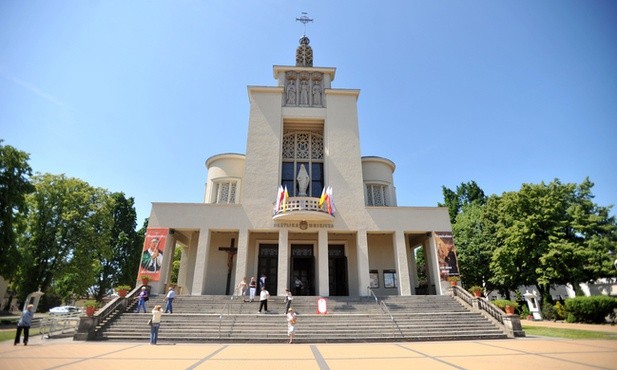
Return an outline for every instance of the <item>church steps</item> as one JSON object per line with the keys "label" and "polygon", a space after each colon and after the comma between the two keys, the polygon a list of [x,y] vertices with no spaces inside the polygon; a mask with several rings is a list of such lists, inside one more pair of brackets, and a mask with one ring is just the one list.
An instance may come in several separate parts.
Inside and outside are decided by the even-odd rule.
{"label": "church steps", "polygon": [[[477,312],[471,311],[450,296],[414,296],[410,297],[383,297],[394,322],[374,300],[363,297],[328,297],[328,315],[316,314],[317,297],[294,297],[293,306],[299,316],[297,341],[307,343],[441,340],[490,339],[506,338],[505,333]],[[245,303],[239,300],[231,300],[229,296],[180,296],[174,302],[174,314],[163,315],[159,338],[162,342],[284,342],[287,338],[287,326],[284,313],[285,305],[281,297],[271,297],[268,304],[269,313],[257,314],[259,302]],[[120,316],[100,328],[99,339],[108,340],[131,340],[148,341],[150,328],[146,324],[151,314],[134,313],[134,303]],[[147,303],[149,310],[157,304],[164,306],[164,297],[154,296]]]}

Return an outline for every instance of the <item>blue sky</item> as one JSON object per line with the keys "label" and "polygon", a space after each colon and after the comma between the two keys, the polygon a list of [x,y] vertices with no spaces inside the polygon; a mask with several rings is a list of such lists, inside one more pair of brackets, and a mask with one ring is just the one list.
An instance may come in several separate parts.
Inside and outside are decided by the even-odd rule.
{"label": "blue sky", "polygon": [[488,195],[518,190],[522,184],[554,180],[579,183],[587,176],[594,182],[595,201],[602,207],[617,203],[617,2],[608,0],[424,1],[356,1],[352,3],[325,1],[90,0],[68,1],[0,0],[0,139],[31,154],[30,164],[35,172],[63,173],[111,191],[120,191],[136,199],[139,226],[149,214],[151,202],[203,202],[206,158],[223,152],[245,153],[249,106],[247,85],[275,86],[272,65],[295,65],[295,50],[305,28],[294,19],[304,11],[315,21],[307,26],[316,66],[337,68],[333,88],[361,89],[358,105],[362,155],[385,156],[396,163],[395,181],[399,206],[434,206],[443,200],[441,186],[453,187],[473,179]]}

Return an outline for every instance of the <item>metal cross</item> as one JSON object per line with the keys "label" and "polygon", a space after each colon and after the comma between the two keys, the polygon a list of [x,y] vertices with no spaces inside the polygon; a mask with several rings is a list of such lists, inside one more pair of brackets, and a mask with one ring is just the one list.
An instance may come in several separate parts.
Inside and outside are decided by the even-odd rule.
{"label": "metal cross", "polygon": [[224,251],[228,253],[227,267],[228,267],[227,279],[226,288],[226,294],[231,294],[230,291],[231,274],[233,266],[233,260],[234,256],[237,252],[238,249],[235,246],[235,240],[233,237],[231,240],[231,246],[229,247],[221,247],[217,248],[221,251]]}
{"label": "metal cross", "polygon": [[307,12],[302,12],[301,14],[303,15],[298,18],[296,18],[296,21],[298,21],[304,24],[304,35],[306,35],[306,24],[310,22],[313,22],[313,19],[308,17],[307,14]]}

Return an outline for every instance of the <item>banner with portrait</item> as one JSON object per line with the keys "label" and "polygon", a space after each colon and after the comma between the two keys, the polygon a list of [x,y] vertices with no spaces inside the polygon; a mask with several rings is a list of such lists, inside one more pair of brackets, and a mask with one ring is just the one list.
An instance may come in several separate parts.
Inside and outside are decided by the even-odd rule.
{"label": "banner with portrait", "polygon": [[159,281],[161,269],[163,265],[163,256],[167,237],[169,233],[169,228],[149,228],[146,232],[143,250],[140,262],[139,275],[138,279],[142,279],[146,275],[150,281]]}
{"label": "banner with portrait", "polygon": [[441,280],[447,280],[451,276],[459,276],[459,271],[457,259],[456,250],[454,243],[452,232],[436,232],[435,235],[440,273]]}

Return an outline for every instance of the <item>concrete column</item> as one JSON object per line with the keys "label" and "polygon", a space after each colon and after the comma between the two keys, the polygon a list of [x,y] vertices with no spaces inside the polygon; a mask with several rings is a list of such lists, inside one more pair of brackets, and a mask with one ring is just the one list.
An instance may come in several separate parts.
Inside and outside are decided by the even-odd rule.
{"label": "concrete column", "polygon": [[195,231],[191,233],[190,239],[188,242],[190,247],[184,252],[187,254],[187,258],[186,265],[187,265],[186,272],[185,285],[182,290],[182,294],[187,295],[191,295],[193,281],[195,274],[196,259],[199,241],[199,231]]}
{"label": "concrete column", "polygon": [[436,247],[434,238],[432,232],[428,240],[428,245],[426,249],[426,262],[427,266],[430,266],[429,274],[430,279],[429,286],[432,282],[435,286],[437,296],[438,295],[445,295],[447,287],[443,288],[440,276],[440,269]]}
{"label": "concrete column", "polygon": [[326,229],[320,229],[318,232],[318,258],[317,262],[318,274],[317,280],[318,286],[318,290],[317,295],[323,296],[325,297],[329,296],[329,268],[328,264],[329,260],[328,247],[328,234]]}
{"label": "concrete column", "polygon": [[285,296],[285,289],[290,287],[288,286],[289,282],[289,254],[288,235],[289,233],[287,229],[279,229],[278,250],[278,263],[277,282],[278,280],[277,289],[277,296]]}
{"label": "concrete column", "polygon": [[[235,271],[235,283],[234,287],[237,287],[244,277],[245,278],[247,273],[248,255],[248,239],[249,233],[247,229],[240,229],[238,235],[237,253],[236,255],[235,262],[236,266]],[[247,283],[249,282],[250,278],[251,277],[247,278]]]}
{"label": "concrete column", "polygon": [[206,274],[208,263],[208,259],[210,247],[210,234],[209,230],[201,230],[199,236],[195,265],[195,270],[193,278],[193,283],[191,289],[191,295],[201,295],[205,294],[206,282]]}
{"label": "concrete column", "polygon": [[407,250],[404,232],[399,230],[394,235],[394,250],[395,260],[397,263],[397,268],[399,284],[399,294],[402,296],[407,296],[411,295],[411,289],[409,273],[408,255]]}
{"label": "concrete column", "polygon": [[176,243],[176,239],[173,233],[167,234],[163,255],[163,266],[162,264],[158,282],[150,282],[151,289],[150,293],[159,294],[164,294],[166,286],[170,278],[174,254],[174,247]]}
{"label": "concrete column", "polygon": [[179,248],[181,248],[181,254],[180,265],[178,273],[178,277],[176,293],[179,295],[182,295],[188,293],[186,290],[187,284],[187,275],[189,263],[188,247],[182,245],[178,245]]}
{"label": "concrete column", "polygon": [[[367,233],[365,229],[357,231],[357,256],[358,288],[357,286],[359,296],[365,296],[368,294],[367,289],[370,285],[369,263],[368,252],[368,244]],[[352,296],[353,294],[351,291],[350,293]]]}

